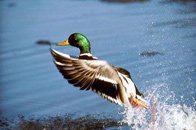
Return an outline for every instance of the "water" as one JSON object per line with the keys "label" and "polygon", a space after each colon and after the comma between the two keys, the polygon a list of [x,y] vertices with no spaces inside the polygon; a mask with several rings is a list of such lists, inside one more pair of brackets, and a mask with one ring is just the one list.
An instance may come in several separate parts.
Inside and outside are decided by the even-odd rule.
{"label": "water", "polygon": [[[196,95],[195,82],[196,72],[195,65],[196,17],[195,2],[148,1],[144,2],[116,3],[101,1],[59,0],[58,2],[42,0],[41,1],[7,0],[0,0],[1,15],[0,32],[0,69],[0,105],[1,127],[11,127],[9,122],[8,126],[2,123],[4,119],[19,122],[18,117],[24,116],[26,120],[33,118],[38,119],[60,116],[64,118],[66,114],[74,114],[72,122],[77,122],[80,117],[85,117],[85,122],[80,121],[81,126],[88,122],[92,125],[91,118],[85,115],[91,115],[98,119],[103,116],[105,124],[112,124],[108,120],[111,115],[115,122],[119,122],[102,128],[113,129],[169,129],[181,129],[192,130],[196,129]],[[52,42],[56,42],[64,40],[73,32],[79,32],[85,34],[91,41],[92,52],[95,56],[108,61],[115,66],[120,66],[130,71],[135,82],[149,103],[149,110],[131,108],[127,109],[111,103],[103,99],[92,92],[84,91],[80,91],[67,83],[56,69],[49,51],[49,46],[36,44],[38,40],[48,40]],[[62,52],[74,55],[78,55],[78,50],[72,47],[54,47]],[[156,112],[154,125],[152,125],[152,97],[156,98]],[[94,126],[105,125],[96,121]],[[35,121],[35,125],[41,124]],[[116,125],[120,122],[122,126]]]}

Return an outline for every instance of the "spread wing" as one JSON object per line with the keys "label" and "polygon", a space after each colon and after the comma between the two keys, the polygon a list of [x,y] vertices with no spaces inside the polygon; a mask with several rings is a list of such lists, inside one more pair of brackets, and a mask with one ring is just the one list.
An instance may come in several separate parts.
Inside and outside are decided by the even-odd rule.
{"label": "spread wing", "polygon": [[75,58],[57,51],[53,49],[51,49],[51,53],[54,58],[54,62],[61,73],[65,79],[67,79],[69,83],[70,83],[77,87],[80,87],[81,90],[91,90],[97,93],[101,96],[109,100],[109,101],[117,103],[121,105],[122,104],[120,100],[118,98],[118,87],[119,83],[117,82],[119,77],[118,76],[116,70],[109,64],[105,61],[99,60],[87,60]]}

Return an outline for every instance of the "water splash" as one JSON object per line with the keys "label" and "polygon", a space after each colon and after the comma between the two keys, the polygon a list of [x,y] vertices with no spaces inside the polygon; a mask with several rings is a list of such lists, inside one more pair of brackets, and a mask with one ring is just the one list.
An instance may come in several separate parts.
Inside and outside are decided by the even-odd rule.
{"label": "water splash", "polygon": [[[150,90],[146,93],[146,97],[148,102],[149,102],[149,109],[135,108],[129,107],[131,108],[126,108],[122,113],[124,117],[122,123],[127,123],[131,130],[183,130],[196,130],[196,111],[193,107],[189,107],[185,104],[181,104],[175,103],[178,99],[175,98],[175,96],[174,92],[169,91],[168,86],[167,84],[158,84],[160,85],[155,85],[157,89]],[[183,101],[183,98],[179,99]],[[154,106],[153,108],[153,104],[154,102]],[[155,114],[154,116],[152,115]]]}

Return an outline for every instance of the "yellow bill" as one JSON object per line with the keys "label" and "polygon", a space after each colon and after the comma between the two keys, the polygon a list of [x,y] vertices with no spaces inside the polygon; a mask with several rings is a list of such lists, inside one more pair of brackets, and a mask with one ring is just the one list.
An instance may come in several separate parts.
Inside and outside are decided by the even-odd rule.
{"label": "yellow bill", "polygon": [[69,45],[69,44],[68,40],[65,40],[65,41],[57,43],[56,45],[59,46],[65,46]]}

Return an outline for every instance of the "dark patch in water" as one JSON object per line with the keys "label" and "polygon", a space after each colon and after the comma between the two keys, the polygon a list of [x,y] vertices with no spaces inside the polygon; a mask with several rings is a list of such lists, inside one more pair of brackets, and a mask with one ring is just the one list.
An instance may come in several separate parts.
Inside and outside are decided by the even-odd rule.
{"label": "dark patch in water", "polygon": [[185,8],[179,9],[179,8],[176,10],[174,11],[178,14],[183,14],[181,15],[187,14],[191,14],[196,13],[196,0],[163,0],[159,2],[162,4],[171,4],[175,3],[183,5]]}
{"label": "dark patch in water", "polygon": [[192,18],[194,19],[182,19],[170,21],[162,22],[153,24],[152,26],[155,27],[159,27],[166,26],[170,25],[176,27],[176,28],[180,28],[195,27],[196,25],[196,18]]}
{"label": "dark patch in water", "polygon": [[196,36],[196,34],[193,34],[189,35],[185,35],[184,38],[195,38]]}
{"label": "dark patch in water", "polygon": [[192,14],[196,13],[196,8],[194,7],[189,7],[191,8],[184,9],[180,9],[176,11],[178,14]]}
{"label": "dark patch in water", "polygon": [[15,7],[16,5],[16,3],[10,3],[9,2],[8,7]]}
{"label": "dark patch in water", "polygon": [[141,53],[140,52],[140,56],[147,57],[151,57],[157,55],[162,55],[164,54],[157,51],[145,51]]}
{"label": "dark patch in water", "polygon": [[6,118],[2,118],[1,120],[0,118],[0,127],[4,128],[2,127],[8,127],[9,126],[9,122]]}
{"label": "dark patch in water", "polygon": [[[13,121],[9,121],[5,118],[3,118],[0,120],[1,126],[0,124],[0,129],[11,129],[30,130],[70,130],[81,129],[85,130],[98,129],[100,130],[112,127],[116,127],[124,125],[126,125],[121,123],[118,120],[111,117],[105,117],[97,115],[88,115],[80,117],[74,118],[73,115],[64,115],[66,116],[47,117],[48,118],[37,119],[33,118],[29,119],[24,119],[24,117],[20,118],[18,122],[20,123],[13,123]],[[11,124],[13,125],[8,125]]]}
{"label": "dark patch in water", "polygon": [[51,45],[55,43],[48,41],[50,40],[38,40],[36,43],[40,45]]}
{"label": "dark patch in water", "polygon": [[138,2],[144,2],[149,0],[100,0],[104,2],[115,3],[125,3]]}
{"label": "dark patch in water", "polygon": [[192,2],[190,3],[195,2],[196,2],[196,0],[165,0],[160,2],[165,3],[169,3],[176,2],[184,4]]}

